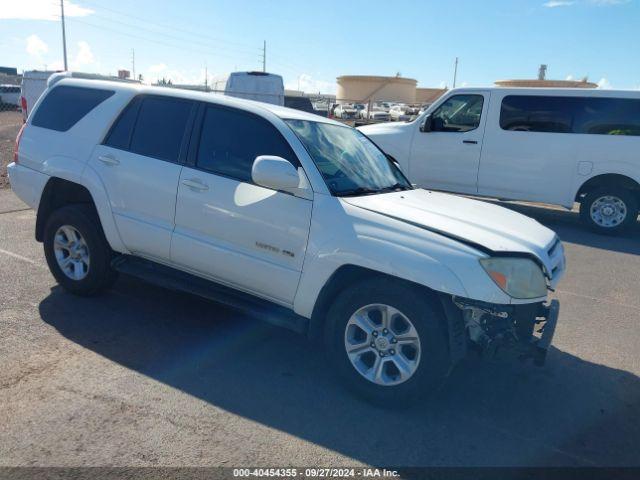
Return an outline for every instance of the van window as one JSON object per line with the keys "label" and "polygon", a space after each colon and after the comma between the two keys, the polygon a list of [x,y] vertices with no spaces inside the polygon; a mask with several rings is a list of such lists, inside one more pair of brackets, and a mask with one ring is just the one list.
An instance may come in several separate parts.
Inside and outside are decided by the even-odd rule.
{"label": "van window", "polygon": [[640,136],[640,99],[598,98],[583,98],[575,112],[574,123],[574,133],[617,135]]}
{"label": "van window", "polygon": [[137,118],[130,145],[130,150],[135,153],[168,161],[175,162],[179,161],[179,154],[184,135],[187,122],[194,102],[171,97],[149,96],[143,99]]}
{"label": "van window", "polygon": [[115,93],[114,91],[108,90],[79,87],[65,86],[57,86],[48,93],[38,108],[32,121],[32,125],[44,128],[63,132],[67,131],[98,105]]}
{"label": "van window", "polygon": [[455,95],[449,98],[432,113],[431,118],[431,131],[450,132],[465,132],[473,130],[479,126],[480,122],[484,99],[482,95],[468,95]]}
{"label": "van window", "polygon": [[265,120],[252,114],[232,109],[209,106],[205,111],[197,157],[196,167],[218,174],[234,178],[244,182],[251,182],[251,171],[255,158],[260,155],[276,155],[286,159],[296,166],[300,164],[286,141],[273,125]]}
{"label": "van window", "polygon": [[613,135],[640,135],[640,99],[625,99],[594,97],[576,97],[511,95],[505,97],[502,102],[500,118],[500,125],[503,130],[520,131],[562,133],[596,134]]}
{"label": "van window", "polygon": [[132,133],[141,102],[141,97],[135,97],[125,108],[115,122],[106,138],[104,144],[114,148],[125,150],[129,149]]}

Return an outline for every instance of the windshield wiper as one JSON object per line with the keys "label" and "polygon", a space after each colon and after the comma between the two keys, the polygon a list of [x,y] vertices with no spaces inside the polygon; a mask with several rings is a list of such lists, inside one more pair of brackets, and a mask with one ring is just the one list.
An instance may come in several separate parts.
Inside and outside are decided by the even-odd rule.
{"label": "windshield wiper", "polygon": [[343,191],[338,193],[337,196],[343,197],[344,196],[354,196],[375,194],[396,191],[402,191],[406,190],[411,189],[411,187],[398,183],[390,186],[375,189],[360,187],[350,190]]}
{"label": "windshield wiper", "polygon": [[342,191],[335,194],[340,197],[367,195],[373,194],[380,193],[380,189],[374,189],[359,187],[354,189]]}
{"label": "windshield wiper", "polygon": [[411,187],[403,184],[397,183],[396,184],[386,187],[384,187],[378,190],[380,192],[401,191],[412,189]]}

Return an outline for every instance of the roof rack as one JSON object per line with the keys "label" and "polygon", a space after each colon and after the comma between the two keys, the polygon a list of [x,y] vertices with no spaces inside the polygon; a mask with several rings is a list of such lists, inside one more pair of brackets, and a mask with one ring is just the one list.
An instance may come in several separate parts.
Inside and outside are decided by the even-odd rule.
{"label": "roof rack", "polygon": [[47,82],[47,87],[49,88],[59,81],[65,78],[75,78],[84,79],[103,80],[114,81],[126,83],[133,83],[138,84],[142,83],[138,80],[130,79],[125,79],[117,77],[105,75],[81,72],[64,71],[62,72],[56,73],[50,76]]}

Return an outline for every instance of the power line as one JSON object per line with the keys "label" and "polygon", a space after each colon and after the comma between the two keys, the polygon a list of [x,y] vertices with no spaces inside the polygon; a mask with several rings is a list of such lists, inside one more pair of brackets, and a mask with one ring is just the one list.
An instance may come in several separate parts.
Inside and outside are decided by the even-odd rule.
{"label": "power line", "polygon": [[[93,27],[98,29],[110,31],[126,36],[149,42],[150,42],[184,51],[184,47],[159,40],[134,34],[110,27],[96,24],[75,18],[67,19],[67,20]],[[191,51],[207,55],[212,55],[211,50],[196,49],[189,40],[182,40],[181,42],[189,45]],[[214,55],[237,59],[238,55],[227,54],[216,51]]]}
{"label": "power line", "polygon": [[[102,15],[96,14],[95,13],[91,16],[105,21],[121,25],[130,29],[137,30],[135,31],[143,30],[155,35],[161,35],[164,37],[173,39],[180,42],[187,43],[191,46],[195,44],[208,49],[212,48],[211,41],[215,42],[212,38],[210,42],[205,43],[201,41],[178,36],[169,34],[163,31],[161,32],[138,25],[129,23]],[[216,49],[234,50],[240,54],[255,56],[262,50],[254,47],[250,50],[243,48],[220,46],[216,46]],[[82,20],[75,19],[73,20],[83,22],[89,25],[89,22]],[[94,26],[98,26],[96,23]]]}
{"label": "power line", "polygon": [[[229,41],[191,30],[179,28],[172,25],[157,22],[153,22],[145,18],[120,11],[100,5],[92,0],[83,0],[83,3],[88,3],[97,8],[114,13],[121,16],[128,17],[159,28],[163,29],[163,34],[167,34],[164,31],[168,29],[188,34],[192,36],[196,36],[218,43],[225,43],[229,45],[234,45],[251,50],[253,52],[262,50],[260,48],[244,43]],[[143,28],[138,25],[134,25],[135,28]],[[110,19],[111,21],[118,22],[118,20]],[[160,32],[152,32],[156,34]],[[93,15],[98,16],[94,13]]]}

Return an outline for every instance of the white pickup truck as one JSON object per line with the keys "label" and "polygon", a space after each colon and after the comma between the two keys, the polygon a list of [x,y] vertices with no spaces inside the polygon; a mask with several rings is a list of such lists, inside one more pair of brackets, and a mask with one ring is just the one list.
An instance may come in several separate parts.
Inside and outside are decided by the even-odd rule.
{"label": "white pickup truck", "polygon": [[[96,80],[72,79],[54,75],[17,139],[15,161],[7,168],[14,193],[37,211],[35,238],[42,242],[51,273],[67,291],[88,296],[110,287],[119,272],[232,305],[278,325],[285,326],[324,343],[331,366],[351,388],[373,400],[391,405],[427,394],[473,346],[490,353],[498,346],[512,346],[542,365],[558,319],[558,301],[547,302],[547,294],[563,275],[565,264],[562,244],[553,232],[529,218],[500,207],[460,197],[413,188],[394,163],[357,130],[318,116],[273,105],[194,92]],[[545,326],[541,336],[534,335],[535,326]]]}
{"label": "white pickup truck", "polygon": [[548,203],[570,208],[579,201],[581,218],[599,233],[618,233],[636,224],[640,202],[640,92],[584,89],[518,88],[461,88],[449,91],[413,122],[364,126],[359,129],[396,161],[412,183],[424,188],[505,199]]}

